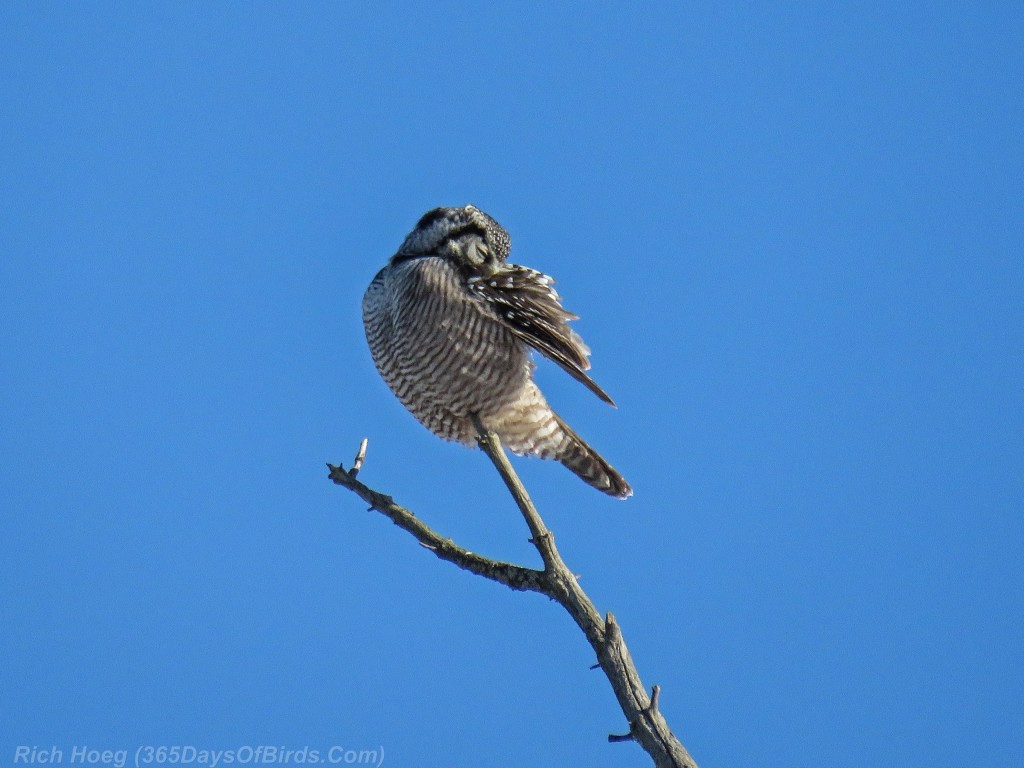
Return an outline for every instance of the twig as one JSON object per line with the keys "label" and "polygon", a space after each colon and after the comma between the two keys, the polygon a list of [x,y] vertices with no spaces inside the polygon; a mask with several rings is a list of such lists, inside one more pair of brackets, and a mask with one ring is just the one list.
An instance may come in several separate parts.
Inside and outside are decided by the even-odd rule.
{"label": "twig", "polygon": [[631,741],[635,741],[635,736],[631,728],[630,732],[621,735],[617,734],[610,734],[606,737],[609,743],[618,743]]}
{"label": "twig", "polygon": [[366,439],[361,445],[352,471],[328,464],[331,480],[359,495],[375,510],[386,516],[438,556],[464,569],[519,590],[539,592],[560,603],[583,631],[597,655],[599,665],[606,675],[631,729],[625,736],[609,735],[609,742],[636,741],[651,756],[657,768],[697,768],[696,763],[671,731],[659,710],[660,687],[656,685],[648,697],[618,626],[611,612],[602,618],[558,553],[554,540],[509,461],[496,435],[485,428],[474,415],[480,447],[497,469],[523,515],[545,567],[540,571],[483,557],[464,549],[442,537],[416,518],[410,511],[396,504],[391,497],[369,488],[355,479],[365,457]]}
{"label": "twig", "polygon": [[359,448],[355,457],[353,465],[348,472],[351,478],[356,478],[363,465],[365,459],[368,442],[368,438],[363,438],[360,444]]}

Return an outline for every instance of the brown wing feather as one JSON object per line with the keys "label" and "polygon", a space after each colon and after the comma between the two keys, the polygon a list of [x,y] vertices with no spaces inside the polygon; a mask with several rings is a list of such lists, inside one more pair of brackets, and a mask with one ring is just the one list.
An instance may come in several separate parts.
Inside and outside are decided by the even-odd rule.
{"label": "brown wing feather", "polygon": [[506,264],[489,277],[473,276],[468,279],[468,287],[494,310],[497,317],[518,337],[556,363],[605,402],[614,406],[614,401],[585,371],[590,368],[589,349],[578,334],[568,326],[568,322],[578,317],[562,308],[559,296],[553,287],[554,280],[538,271],[512,264]]}

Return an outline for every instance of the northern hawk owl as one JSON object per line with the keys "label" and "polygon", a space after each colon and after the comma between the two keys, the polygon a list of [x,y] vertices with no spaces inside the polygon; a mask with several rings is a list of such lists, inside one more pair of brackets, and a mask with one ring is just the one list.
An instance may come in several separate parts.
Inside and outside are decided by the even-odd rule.
{"label": "northern hawk owl", "polygon": [[577,318],[562,307],[553,279],[537,271],[507,262],[511,244],[508,233],[489,215],[470,205],[459,208],[436,208],[426,213],[365,291],[362,307],[366,336],[374,362],[387,385],[412,414],[436,436],[470,445],[477,443],[473,414],[514,453],[558,460],[591,486],[620,499],[633,494],[623,477],[553,411],[534,382],[530,348],[549,358],[607,403],[615,403],[587,374],[590,350],[567,322]]}

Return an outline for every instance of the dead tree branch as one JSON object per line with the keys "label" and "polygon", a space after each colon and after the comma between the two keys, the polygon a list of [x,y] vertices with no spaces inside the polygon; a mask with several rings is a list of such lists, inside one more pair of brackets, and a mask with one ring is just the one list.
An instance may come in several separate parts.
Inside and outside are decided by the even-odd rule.
{"label": "dead tree branch", "polygon": [[328,464],[332,481],[349,489],[369,504],[369,508],[386,516],[440,558],[471,572],[518,590],[541,593],[561,604],[584,633],[597,656],[598,664],[607,677],[629,725],[628,734],[607,736],[610,742],[635,741],[651,756],[657,768],[697,768],[696,763],[669,728],[659,709],[660,688],[655,684],[649,697],[639,676],[614,616],[608,612],[603,619],[558,553],[553,535],[547,528],[510,463],[497,437],[474,419],[481,448],[495,466],[520,510],[531,533],[531,541],[541,555],[545,569],[538,570],[487,558],[471,552],[438,534],[387,495],[372,489],[355,479],[365,459],[366,439],[361,444],[353,468],[348,470]]}

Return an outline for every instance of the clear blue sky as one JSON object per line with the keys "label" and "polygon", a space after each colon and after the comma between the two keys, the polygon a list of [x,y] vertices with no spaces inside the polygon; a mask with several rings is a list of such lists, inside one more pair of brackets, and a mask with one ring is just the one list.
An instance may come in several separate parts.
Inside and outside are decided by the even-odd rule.
{"label": "clear blue sky", "polygon": [[645,682],[662,685],[662,711],[702,766],[1019,766],[1024,748],[1024,478],[1024,148],[1024,14],[1019,3],[705,4],[573,5],[94,3],[6,2],[0,12],[0,547],[0,765],[12,762],[15,745],[132,749],[144,745],[384,748],[389,766],[648,765],[638,746],[604,742],[626,726],[582,636],[554,603],[487,583],[442,563],[326,477],[325,461],[350,461],[361,437],[371,439],[365,479],[474,552],[536,565],[523,524],[482,454],[434,439],[407,414],[376,376],[363,337],[358,303],[366,285],[428,207],[474,202],[512,232],[513,260],[553,275],[593,354],[594,376],[621,405],[611,410],[553,365],[542,363],[538,378],[557,410],[627,476],[637,495],[625,503],[602,497],[555,463],[516,461],[567,558],[600,609],[616,612]]}

